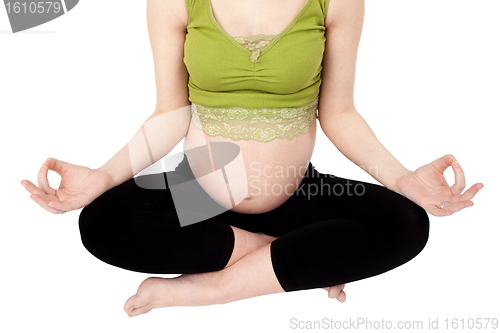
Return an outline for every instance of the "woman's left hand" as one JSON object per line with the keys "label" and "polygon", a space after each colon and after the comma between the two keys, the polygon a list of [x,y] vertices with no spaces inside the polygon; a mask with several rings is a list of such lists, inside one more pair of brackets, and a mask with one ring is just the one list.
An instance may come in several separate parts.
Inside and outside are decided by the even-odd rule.
{"label": "woman's left hand", "polygon": [[[484,185],[480,183],[475,184],[462,194],[461,194],[465,187],[465,178],[463,170],[453,155],[447,154],[440,158],[413,171],[408,173],[400,178],[395,182],[395,191],[411,200],[423,208],[429,213],[435,216],[448,216],[474,204],[471,200]],[[455,175],[455,184],[450,187],[447,182],[444,176],[444,171],[451,165]],[[445,203],[443,207],[440,207]]]}

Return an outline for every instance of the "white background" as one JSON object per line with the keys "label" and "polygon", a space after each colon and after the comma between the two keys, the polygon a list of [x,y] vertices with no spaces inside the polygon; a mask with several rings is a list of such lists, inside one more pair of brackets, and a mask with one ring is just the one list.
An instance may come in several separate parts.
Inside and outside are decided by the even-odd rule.
{"label": "white background", "polygon": [[[5,10],[0,8],[0,92],[2,173],[5,184],[1,196],[0,224],[1,286],[0,331],[5,332],[199,332],[213,329],[222,332],[278,332],[299,331],[290,327],[290,320],[356,320],[361,317],[373,321],[422,320],[427,328],[429,318],[438,319],[442,330],[447,318],[499,318],[499,255],[498,169],[500,65],[499,20],[500,3],[495,0],[468,1],[448,0],[387,0],[367,1],[364,28],[359,50],[355,91],[355,105],[384,145],[408,168],[413,170],[448,153],[453,153],[464,169],[468,187],[480,181],[486,185],[474,200],[474,206],[444,219],[430,215],[431,229],[428,244],[418,256],[406,264],[381,275],[347,284],[345,304],[328,298],[325,290],[319,289],[262,296],[223,305],[155,309],[145,315],[130,319],[121,308],[148,274],[133,272],[105,264],[91,255],[81,244],[78,226],[79,210],[62,215],[53,215],[39,207],[19,183],[23,178],[35,183],[38,170],[48,156],[97,169],[125,145],[154,110],[156,97],[153,62],[146,25],[146,1],[85,0],[63,17],[23,32],[12,35]],[[374,179],[342,155],[318,127],[317,143],[312,162],[320,172],[377,183]],[[51,185],[57,188],[60,177],[52,171],[48,175]],[[451,186],[453,175],[450,167],[445,174]],[[182,151],[180,143],[171,154]]]}

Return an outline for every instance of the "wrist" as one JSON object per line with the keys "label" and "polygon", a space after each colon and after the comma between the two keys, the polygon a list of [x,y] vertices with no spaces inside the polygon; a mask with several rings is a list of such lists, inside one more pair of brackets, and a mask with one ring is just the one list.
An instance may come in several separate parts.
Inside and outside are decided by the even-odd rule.
{"label": "wrist", "polygon": [[404,168],[403,168],[396,174],[395,175],[391,182],[386,187],[395,192],[403,196],[402,180],[412,173],[414,172],[408,169]]}
{"label": "wrist", "polygon": [[105,185],[109,190],[117,185],[116,180],[112,173],[105,169],[104,166],[102,166],[93,170],[95,171],[104,175],[105,175],[106,180],[107,180]]}

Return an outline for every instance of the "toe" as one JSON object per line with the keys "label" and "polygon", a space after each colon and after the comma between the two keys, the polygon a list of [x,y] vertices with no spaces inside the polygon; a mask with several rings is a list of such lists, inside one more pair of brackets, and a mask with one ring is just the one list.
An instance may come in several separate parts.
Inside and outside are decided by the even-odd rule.
{"label": "toe", "polygon": [[155,303],[156,296],[157,292],[158,282],[164,279],[149,277],[142,282],[138,288],[137,293],[129,298],[125,303],[123,309],[129,316],[133,316],[149,312],[153,307],[154,309],[153,303]]}
{"label": "toe", "polygon": [[123,310],[128,314],[135,306],[135,305],[137,302],[138,295],[136,294],[132,296],[125,302]]}
{"label": "toe", "polygon": [[131,309],[127,316],[132,317],[137,316],[143,314],[144,314],[150,311],[153,307],[151,307],[149,303],[145,305],[140,307]]}
{"label": "toe", "polygon": [[342,303],[346,301],[346,293],[343,291],[341,291],[337,297],[336,296],[337,300],[338,300]]}
{"label": "toe", "polygon": [[136,294],[132,296],[125,302],[124,309],[124,311],[128,314],[134,309],[142,308],[143,307],[148,304],[149,304],[149,299],[143,294]]}
{"label": "toe", "polygon": [[341,290],[340,291],[340,286],[333,286],[335,287],[330,287],[329,294],[328,293],[329,298],[336,298],[339,294]]}
{"label": "toe", "polygon": [[125,303],[123,310],[128,314],[134,306],[133,307],[133,302],[131,300],[132,297],[128,299]]}

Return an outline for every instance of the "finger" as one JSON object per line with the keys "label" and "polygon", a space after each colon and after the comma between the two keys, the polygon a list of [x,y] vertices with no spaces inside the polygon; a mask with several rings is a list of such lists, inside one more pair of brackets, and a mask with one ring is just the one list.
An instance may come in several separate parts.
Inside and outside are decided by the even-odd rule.
{"label": "finger", "polygon": [[47,198],[47,194],[45,193],[28,180],[23,180],[21,183],[27,191],[31,193],[32,194],[37,194],[43,198],[45,199]]}
{"label": "finger", "polygon": [[48,201],[47,205],[61,211],[65,211],[67,212],[73,210],[75,210],[81,208],[81,206],[79,202],[77,201],[61,202],[55,201]]}
{"label": "finger", "polygon": [[29,197],[34,201],[40,206],[53,214],[61,214],[65,211],[53,208],[49,206],[47,200],[43,199],[43,198],[36,194],[33,194]]}
{"label": "finger", "polygon": [[50,170],[52,170],[62,176],[62,170],[66,162],[53,158],[48,157],[46,161],[45,163],[46,163]]}
{"label": "finger", "polygon": [[452,163],[455,159],[455,157],[451,154],[447,154],[430,163],[433,167],[434,167],[441,173],[443,173]]}
{"label": "finger", "polygon": [[47,176],[49,168],[48,164],[49,162],[47,158],[47,161],[43,163],[39,171],[37,179],[38,185],[39,188],[44,192],[49,195],[55,195],[55,190],[49,186],[49,184]]}
{"label": "finger", "polygon": [[460,196],[460,200],[470,200],[485,186],[481,183],[477,183],[472,186]]}
{"label": "finger", "polygon": [[[428,206],[427,206],[426,210],[431,214],[438,217],[448,216],[452,214],[453,213],[449,210],[444,208],[442,209],[441,209],[435,205],[430,205]],[[446,205],[445,206],[446,208]]]}
{"label": "finger", "polygon": [[455,176],[455,184],[451,187],[451,191],[453,195],[457,195],[461,194],[463,190],[464,190],[466,185],[464,172],[460,165],[459,164],[456,160],[452,162],[452,166]]}
{"label": "finger", "polygon": [[446,209],[452,212],[453,213],[455,213],[465,208],[473,206],[473,202],[469,200],[465,200],[463,201],[451,203],[448,203],[445,205]]}

